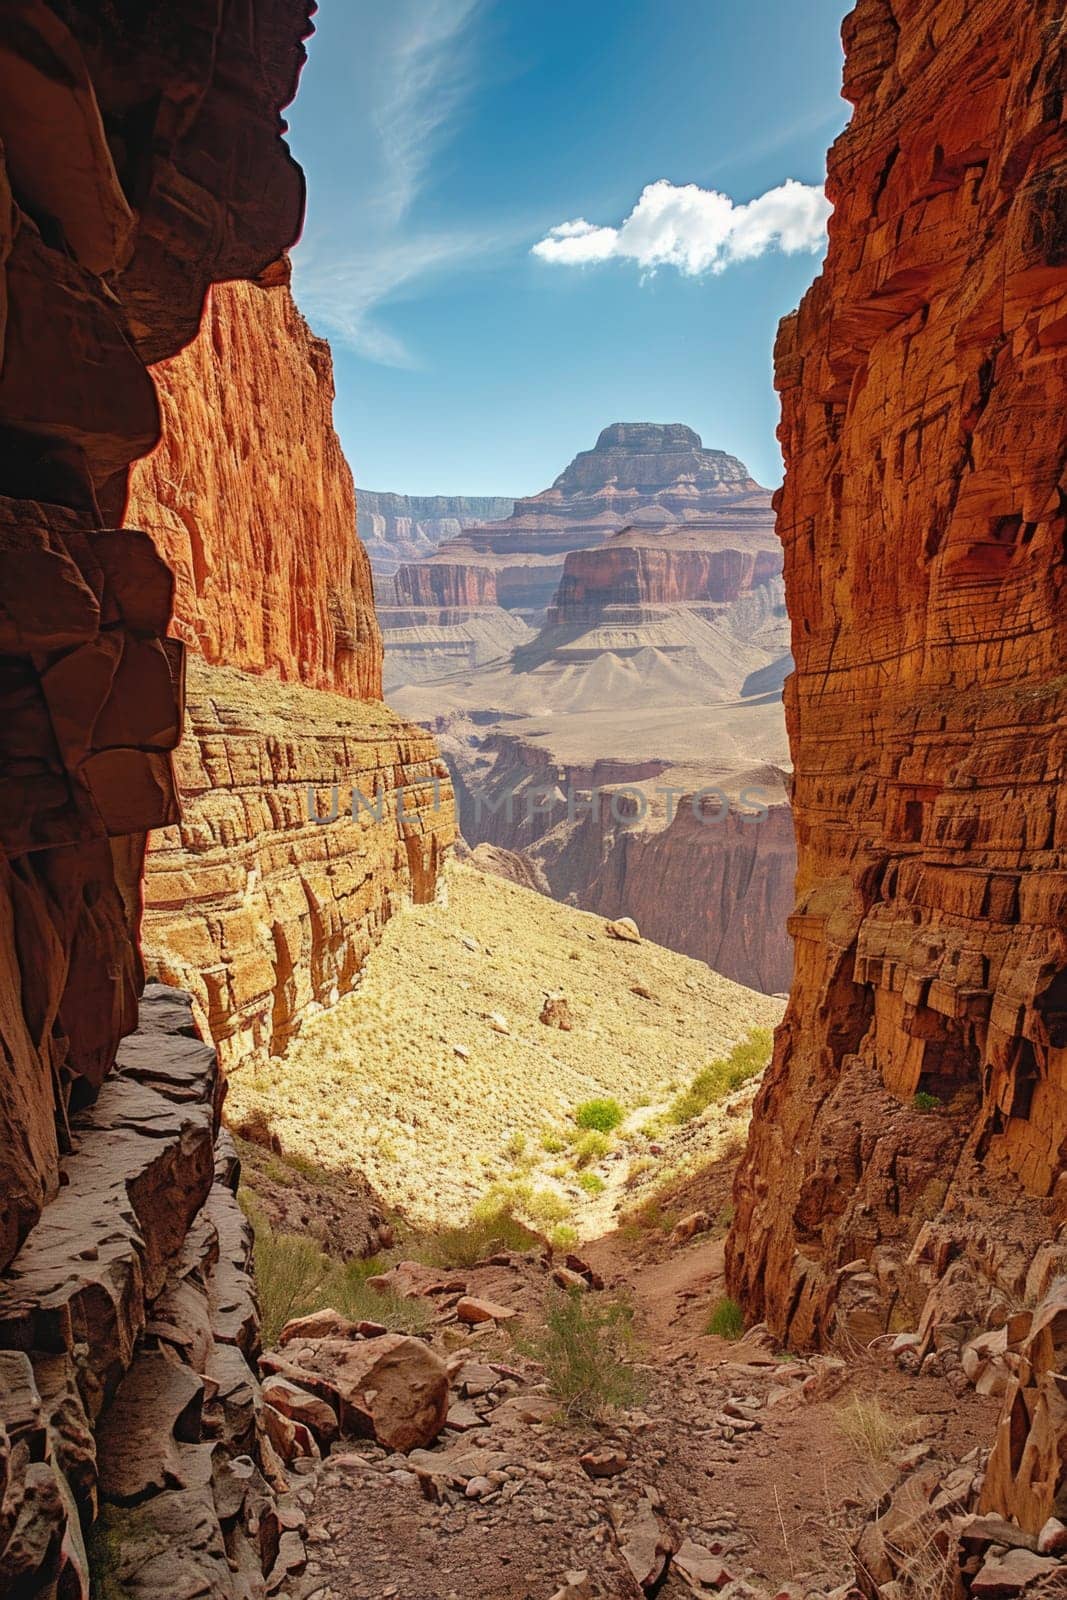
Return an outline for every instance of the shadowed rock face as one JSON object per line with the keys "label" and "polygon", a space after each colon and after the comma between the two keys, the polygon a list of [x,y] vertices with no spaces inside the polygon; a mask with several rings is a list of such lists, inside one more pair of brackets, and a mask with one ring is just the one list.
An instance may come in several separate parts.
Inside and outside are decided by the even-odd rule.
{"label": "shadowed rock face", "polygon": [[[887,1326],[915,1326],[951,1261],[953,1302],[926,1319],[962,1322],[1045,1291],[1049,1272],[1067,1267],[1067,860],[1062,781],[1067,615],[1064,606],[1067,278],[1064,20],[1060,6],[984,0],[968,8],[864,0],[845,22],[845,91],[855,115],[830,154],[829,194],[835,203],[826,268],[779,334],[776,361],[787,475],[778,510],[797,671],[786,687],[799,853],[795,983],[738,1182],[728,1265],[734,1289],[789,1342],[803,1347],[837,1324],[865,1338]],[[1010,1423],[1007,1460],[1019,1469],[1029,1424],[1024,1406]],[[856,1283],[837,1269],[858,1258],[873,1266]]]}
{"label": "shadowed rock face", "polygon": [[165,638],[171,603],[171,577],[143,533],[120,531],[128,467],[157,440],[160,412],[145,362],[175,351],[198,325],[204,289],[212,277],[257,273],[295,236],[302,215],[303,181],[282,142],[279,110],[294,92],[308,26],[305,0],[232,8],[147,4],[118,16],[111,5],[20,0],[6,9],[0,37],[0,339],[4,348],[0,380],[0,846],[0,1267],[9,1259],[56,1185],[68,1107],[91,1094],[136,1017],[138,884],[146,831],[176,817],[168,752],[180,736],[181,645]]}
{"label": "shadowed rock face", "polygon": [[[145,532],[122,527],[129,466],[157,441],[160,409],[146,363],[172,355],[196,330],[210,281],[258,274],[292,242],[300,225],[304,184],[281,139],[280,111],[293,95],[309,29],[307,0],[247,0],[247,4],[9,0],[0,23],[0,883],[0,1593],[85,1596],[89,1581],[82,1535],[104,1499],[122,1500],[166,1484],[176,1491],[135,1509],[143,1540],[121,1580],[129,1596],[164,1592],[175,1594],[176,1555],[218,1595],[235,1592],[221,1521],[253,1594],[279,1558],[280,1519],[264,1474],[275,1470],[256,1444],[255,1305],[246,1271],[251,1241],[235,1200],[236,1162],[214,1148],[222,1092],[213,1052],[196,1042],[185,997],[156,995],[159,1008],[113,1070],[121,1041],[138,1023],[140,883],[146,831],[177,819],[169,753],[181,736],[183,644],[167,637],[174,580]],[[107,1412],[123,1391],[133,1403],[108,1432]],[[257,1548],[238,1530],[256,1526]]]}

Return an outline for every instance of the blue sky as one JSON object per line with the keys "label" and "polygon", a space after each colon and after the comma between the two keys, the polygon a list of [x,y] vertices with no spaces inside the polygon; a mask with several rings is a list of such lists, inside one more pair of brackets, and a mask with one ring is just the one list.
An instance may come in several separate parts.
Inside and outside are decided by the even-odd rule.
{"label": "blue sky", "polygon": [[499,0],[322,0],[298,99],[289,113],[293,149],[308,173],[309,205],[304,238],[294,255],[296,296],[313,327],[333,344],[337,381],[336,421],[359,484],[410,493],[527,494],[544,487],[609,421],[682,421],[698,429],[706,444],[739,454],[766,484],[781,480],[770,357],[778,318],[796,304],[821,261],[824,152],[848,115],[840,94],[840,0]]}

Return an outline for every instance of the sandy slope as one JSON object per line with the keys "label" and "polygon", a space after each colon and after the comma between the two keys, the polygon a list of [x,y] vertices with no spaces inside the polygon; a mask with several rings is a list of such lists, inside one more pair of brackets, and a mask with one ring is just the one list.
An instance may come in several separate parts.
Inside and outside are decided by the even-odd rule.
{"label": "sandy slope", "polygon": [[[519,1136],[536,1149],[546,1128],[574,1131],[569,1116],[578,1103],[598,1093],[614,1094],[627,1108],[659,1099],[756,1026],[774,1025],[783,1005],[726,980],[701,963],[645,942],[637,945],[609,939],[602,920],[458,863],[445,876],[449,904],[412,908],[390,922],[379,947],[369,956],[359,990],[307,1025],[286,1059],[257,1074],[234,1074],[227,1111],[234,1123],[262,1110],[286,1153],[299,1154],[330,1170],[361,1169],[387,1205],[399,1208],[416,1222],[430,1224],[464,1215],[494,1180],[511,1174]],[[539,1021],[544,992],[564,990],[575,1022],[571,1032],[548,1027]],[[496,1032],[487,1019],[497,1012],[510,1032]],[[653,999],[633,993],[634,984],[646,987]]]}

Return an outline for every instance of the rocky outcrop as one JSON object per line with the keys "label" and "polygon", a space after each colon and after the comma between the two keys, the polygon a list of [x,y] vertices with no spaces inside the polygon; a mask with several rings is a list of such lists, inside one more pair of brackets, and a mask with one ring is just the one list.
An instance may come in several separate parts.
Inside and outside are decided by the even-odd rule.
{"label": "rocky outcrop", "polygon": [[447,674],[505,663],[516,649],[534,639],[534,631],[517,614],[494,604],[486,607],[377,607],[377,614],[388,645],[384,659],[383,685],[386,695],[406,684],[428,683]]}
{"label": "rocky outcrop", "polygon": [[[1065,27],[1059,6],[981,0],[964,14],[924,0],[902,6],[864,0],[845,22],[845,90],[855,114],[830,154],[831,241],[824,271],[779,335],[776,360],[787,476],[778,506],[797,671],[786,687],[799,853],[795,982],[738,1181],[728,1269],[734,1291],[794,1347],[832,1330],[999,1323],[1032,1292],[1034,1264],[1062,1254],[1067,1213],[1067,875],[1062,816],[1062,735],[1067,713],[1064,553],[1067,452],[1063,374],[1067,287],[1063,201],[1067,186]],[[1030,1484],[1049,1441],[1023,1448],[1063,1373],[1063,1339],[1050,1333],[1022,1373],[996,1467],[1002,1483],[1017,1469]],[[1029,1528],[1046,1500],[1022,1487],[1015,1505]],[[1062,1395],[1051,1428],[1062,1468]]]}
{"label": "rocky outcrop", "polygon": [[281,1056],[303,1022],[353,988],[367,954],[388,918],[405,903],[433,900],[442,855],[454,836],[451,782],[430,735],[401,721],[380,702],[354,700],[190,660],[185,738],[175,758],[183,820],[154,834],[145,883],[144,947],[154,974],[191,992],[203,1035],[215,1042],[227,1073]]}
{"label": "rocky outcrop", "polygon": [[332,426],[333,376],[329,347],[312,336],[293,303],[284,261],[257,283],[214,288],[201,332],[192,345],[159,369],[165,426],[159,448],[134,474],[132,504],[176,570],[176,627],[191,650],[185,737],[176,759],[182,818],[156,831],[146,865],[144,950],[153,974],[192,993],[199,1023],[218,1049],[227,1073],[281,1054],[304,1020],[352,989],[367,951],[395,908],[433,897],[438,864],[453,834],[451,787],[429,736],[404,724],[381,704],[381,645],[366,554],[356,532],[353,481]]}
{"label": "rocky outcrop", "polygon": [[292,97],[308,27],[305,0],[274,0],[195,18],[154,3],[125,18],[94,2],[53,8],[41,0],[22,0],[7,9],[1,37],[3,166],[0,170],[0,492],[6,497],[0,541],[4,596],[0,605],[0,928],[0,1057],[0,1268],[8,1261],[58,1184],[68,1113],[95,1092],[136,1015],[138,883],[146,829],[172,821],[176,808],[167,752],[179,737],[181,693],[181,644],[164,640],[171,599],[171,577],[143,533],[121,530],[128,466],[156,442],[160,414],[145,363],[169,355],[196,330],[205,288],[212,278],[257,273],[293,239],[301,217],[302,179],[281,141],[279,109]]}
{"label": "rocky outcrop", "polygon": [[381,694],[381,647],[368,560],[357,534],[354,483],[331,420],[334,388],[330,347],[311,333],[290,296],[288,261],[275,263],[257,284],[229,284],[211,291],[199,336],[180,354],[154,368],[163,422],[161,444],[132,474],[129,515],[153,540],[175,575],[174,633],[209,662],[364,698]]}
{"label": "rocky outcrop", "polygon": [[[516,502],[511,515],[501,522],[465,529],[460,542],[476,551],[503,553],[518,551],[546,554],[586,547],[630,522],[641,521],[651,525],[687,520],[731,506],[739,517],[746,513],[765,528],[770,522],[770,495],[750,477],[744,463],[722,451],[705,448],[695,431],[682,424],[615,423],[601,431],[594,449],[580,452],[547,490]],[[449,544],[441,549],[441,560],[449,559]]]}
{"label": "rocky outcrop", "polygon": [[416,608],[473,608],[496,605],[498,600],[496,573],[487,569],[460,563],[441,562],[401,567],[397,580],[397,599],[401,605]]}
{"label": "rocky outcrop", "polygon": [[135,1600],[162,1600],[163,1595],[260,1595],[285,1580],[287,1559],[300,1562],[303,1552],[283,1548],[282,1534],[303,1522],[265,1429],[257,1375],[258,1317],[251,1273],[252,1237],[234,1196],[240,1170],[231,1144],[217,1127],[224,1092],[215,1055],[196,1038],[187,995],[150,985],[141,1004],[140,1028],[124,1042],[95,1104],[72,1117],[62,1193],[30,1233],[0,1284],[0,1582],[4,1594],[87,1595],[90,1563],[82,1533],[88,1527],[95,1580]]}
{"label": "rocky outcrop", "polygon": [[418,496],[360,489],[356,492],[359,528],[376,577],[389,579],[401,563],[418,561],[430,555],[446,539],[457,537],[466,526],[507,518],[513,509],[514,501],[503,497],[430,495]]}
{"label": "rocky outcrop", "polygon": [[643,621],[648,609],[659,606],[726,606],[777,578],[782,570],[781,549],[771,530],[742,529],[733,535],[713,520],[705,524],[672,525],[662,531],[624,530],[601,547],[573,552],[567,555],[559,588],[546,617],[546,629],[607,620],[613,615],[629,621]]}

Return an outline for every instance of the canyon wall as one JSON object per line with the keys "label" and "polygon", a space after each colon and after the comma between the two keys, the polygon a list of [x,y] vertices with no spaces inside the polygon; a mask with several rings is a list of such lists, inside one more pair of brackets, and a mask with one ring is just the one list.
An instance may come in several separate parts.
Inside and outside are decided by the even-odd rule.
{"label": "canyon wall", "polygon": [[381,645],[366,551],[357,537],[354,483],[332,424],[333,374],[329,345],[312,334],[290,295],[288,262],[280,259],[258,282],[220,285],[209,295],[199,336],[180,353],[153,368],[162,414],[162,443],[132,474],[128,515],[151,537],[176,577],[172,632],[208,662],[364,698],[381,694]]}
{"label": "canyon wall", "polygon": [[175,759],[183,817],[153,834],[144,887],[146,959],[153,975],[192,994],[197,1020],[229,1073],[281,1054],[303,1020],[349,991],[386,918],[407,901],[432,899],[441,856],[454,834],[450,783],[430,736],[395,717],[380,701],[382,652],[368,560],[356,530],[354,483],[332,425],[333,377],[329,346],[312,335],[290,296],[287,263],[280,262],[254,284],[219,285],[211,293],[199,338],[156,371],[164,410],[162,443],[133,473],[130,505],[176,573],[175,627],[190,648],[185,737]]}
{"label": "canyon wall", "polygon": [[513,509],[514,501],[505,497],[487,496],[409,495],[361,489],[356,490],[360,532],[377,578],[391,578],[400,563],[417,561],[431,554],[444,540],[456,537],[468,525],[506,518]]}
{"label": "canyon wall", "polygon": [[[250,1244],[233,1197],[237,1164],[215,1139],[222,1094],[213,1052],[195,1041],[185,1000],[155,990],[138,1019],[140,880],[146,832],[177,817],[170,753],[181,733],[183,644],[167,636],[174,581],[144,531],[122,527],[129,465],[156,443],[160,409],[146,365],[167,358],[195,334],[210,281],[258,274],[293,241],[302,216],[303,182],[280,137],[310,32],[307,0],[250,0],[245,5],[11,1],[0,25],[0,834],[0,1591],[16,1596],[86,1596],[89,1578],[82,1532],[103,1509],[123,1519],[140,1554],[125,1592],[142,1597],[191,1592],[207,1578],[221,1595],[260,1594],[285,1579],[281,1466],[256,1436],[255,1306],[245,1274]],[[175,1587],[176,1550],[188,1576]]]}
{"label": "canyon wall", "polygon": [[[845,89],[854,117],[829,154],[829,194],[835,205],[826,266],[796,313],[782,324],[775,355],[787,473],[778,507],[797,670],[786,688],[799,853],[795,981],[737,1185],[728,1274],[734,1290],[789,1343],[804,1347],[837,1327],[867,1340],[884,1328],[919,1328],[925,1340],[1036,1302],[1067,1261],[1067,817],[1064,811],[1067,479],[1067,135],[1067,25],[1055,0],[980,0],[965,10],[927,0],[863,0],[845,22]],[[1038,1361],[1024,1361],[1008,1395],[996,1479],[1031,1530],[1064,1501],[1062,1312],[1049,1314]]]}

